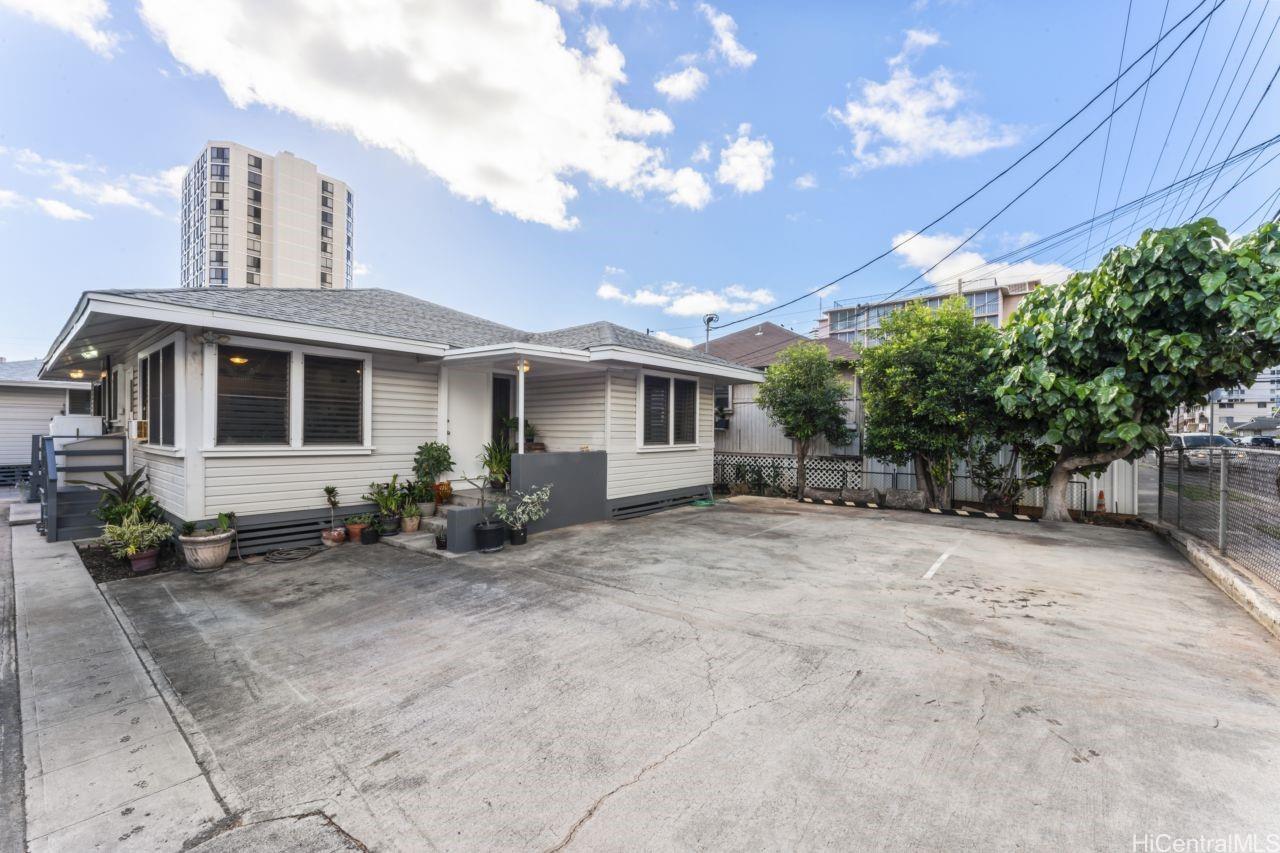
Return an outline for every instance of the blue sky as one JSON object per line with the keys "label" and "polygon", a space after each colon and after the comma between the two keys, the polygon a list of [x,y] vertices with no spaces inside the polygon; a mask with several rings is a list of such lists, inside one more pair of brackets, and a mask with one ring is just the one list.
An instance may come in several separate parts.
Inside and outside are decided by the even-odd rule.
{"label": "blue sky", "polygon": [[[177,286],[179,237],[171,177],[211,138],[229,138],[266,151],[292,150],[354,186],[360,286],[390,287],[520,327],[542,329],[601,319],[700,340],[700,313],[714,307],[725,322],[779,304],[845,272],[923,225],[1033,145],[1116,75],[1123,39],[1127,63],[1194,6],[1195,0],[1045,3],[923,0],[914,3],[576,2],[432,2],[259,0],[0,0],[0,182],[0,234],[6,311],[0,312],[0,356],[41,356],[85,288]],[[1090,216],[1166,183],[1191,171],[1200,137],[1207,140],[1199,164],[1226,157],[1280,59],[1280,39],[1270,40],[1280,4],[1226,0],[1210,20],[1194,71],[1198,31],[1140,95],[1071,158],[926,281],[936,281]],[[859,299],[899,288],[970,233],[1104,117],[1110,93],[1067,131],[986,193],[900,251],[840,285],[827,299]],[[997,276],[1058,275],[1132,233],[1127,219],[1113,232],[1037,254]],[[1214,212],[1232,229],[1280,186],[1280,168],[1269,166],[1244,182]],[[1275,91],[1241,134],[1238,150],[1280,132]],[[776,312],[777,321],[808,332],[818,315],[816,297]],[[1211,6],[1209,1],[1166,42],[1160,60]],[[1144,60],[1120,92],[1123,99],[1149,67]],[[1235,172],[1222,175],[1215,195],[1235,182]]]}

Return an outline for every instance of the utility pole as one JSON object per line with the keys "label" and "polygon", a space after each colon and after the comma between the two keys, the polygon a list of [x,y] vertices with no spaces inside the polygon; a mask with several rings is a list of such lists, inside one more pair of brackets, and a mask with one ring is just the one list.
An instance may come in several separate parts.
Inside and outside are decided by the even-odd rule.
{"label": "utility pole", "polygon": [[704,315],[703,320],[705,328],[705,335],[704,352],[709,354],[709,340],[710,330],[713,324],[718,322],[720,318],[717,314],[711,313]]}

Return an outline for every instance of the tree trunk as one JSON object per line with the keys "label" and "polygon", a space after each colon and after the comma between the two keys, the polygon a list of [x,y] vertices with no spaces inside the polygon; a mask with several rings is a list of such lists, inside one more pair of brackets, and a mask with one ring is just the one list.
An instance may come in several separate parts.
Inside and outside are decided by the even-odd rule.
{"label": "tree trunk", "polygon": [[938,506],[937,491],[927,458],[917,452],[913,457],[916,476],[917,488],[925,492],[928,505],[932,507]]}
{"label": "tree trunk", "polygon": [[797,500],[803,499],[807,476],[806,466],[808,447],[808,441],[797,442],[796,494]]}
{"label": "tree trunk", "polygon": [[1042,519],[1046,521],[1072,521],[1069,510],[1068,485],[1073,475],[1083,468],[1106,464],[1129,455],[1132,451],[1130,444],[1123,447],[1089,454],[1077,454],[1067,447],[1061,450],[1050,474],[1045,493],[1045,503]]}

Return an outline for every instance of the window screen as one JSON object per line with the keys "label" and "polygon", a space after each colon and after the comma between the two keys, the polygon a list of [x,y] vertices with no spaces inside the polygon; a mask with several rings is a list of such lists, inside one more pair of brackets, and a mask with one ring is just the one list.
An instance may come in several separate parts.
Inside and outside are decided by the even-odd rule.
{"label": "window screen", "polygon": [[643,390],[643,444],[648,445],[666,445],[669,440],[668,423],[669,411],[670,381],[662,377],[645,376]]}
{"label": "window screen", "polygon": [[174,446],[175,394],[175,344],[168,344],[160,350],[160,364],[161,368],[159,385],[161,390],[159,443],[166,446]]}
{"label": "window screen", "polygon": [[162,417],[161,412],[161,360],[160,351],[152,352],[146,359],[147,382],[148,444],[161,444]]}
{"label": "window screen", "polygon": [[690,380],[675,379],[674,384],[674,421],[673,440],[675,444],[692,444],[696,442],[696,423],[698,382]]}
{"label": "window screen", "polygon": [[256,444],[289,444],[289,353],[241,347],[219,346],[217,397],[217,443],[231,445]]}
{"label": "window screen", "polygon": [[363,361],[357,360],[306,355],[304,361],[304,393],[303,444],[361,444],[363,440],[362,429],[363,425],[362,408],[363,394],[362,383]]}

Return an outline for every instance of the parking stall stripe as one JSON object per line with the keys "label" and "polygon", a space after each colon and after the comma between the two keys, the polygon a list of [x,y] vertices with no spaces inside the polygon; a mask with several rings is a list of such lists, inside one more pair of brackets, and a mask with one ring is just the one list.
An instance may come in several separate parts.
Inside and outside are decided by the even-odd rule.
{"label": "parking stall stripe", "polygon": [[930,580],[947,559],[953,554],[964,539],[966,538],[967,534],[963,534],[945,551],[939,557],[922,577],[922,580]]}

